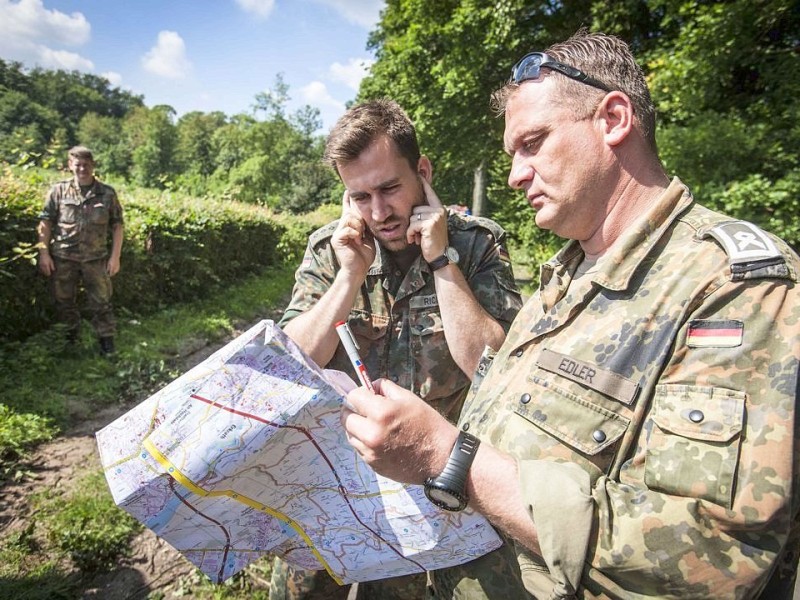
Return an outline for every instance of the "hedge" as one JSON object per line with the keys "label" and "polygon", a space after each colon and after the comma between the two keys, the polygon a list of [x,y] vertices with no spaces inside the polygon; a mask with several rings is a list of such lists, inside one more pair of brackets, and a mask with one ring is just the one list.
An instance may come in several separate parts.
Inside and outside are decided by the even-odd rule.
{"label": "hedge", "polygon": [[[310,230],[329,217],[289,221],[267,208],[226,199],[198,198],[158,191],[128,188],[123,184],[114,184],[125,212],[125,233],[120,272],[113,280],[115,313],[135,318],[173,304],[204,297],[228,284],[287,260],[298,261]],[[53,181],[70,176],[52,171],[24,171],[4,165],[0,176],[0,343],[23,339],[52,325],[54,316],[46,279],[40,275],[35,263],[36,226],[47,189]]]}

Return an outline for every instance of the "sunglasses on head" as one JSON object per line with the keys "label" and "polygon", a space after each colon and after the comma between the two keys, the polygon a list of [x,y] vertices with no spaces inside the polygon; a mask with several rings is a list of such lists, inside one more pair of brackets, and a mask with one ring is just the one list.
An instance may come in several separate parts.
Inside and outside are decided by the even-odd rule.
{"label": "sunglasses on head", "polygon": [[572,79],[597,88],[607,92],[613,91],[610,87],[598,80],[593,78],[577,68],[564,64],[553,59],[545,53],[537,52],[532,52],[522,57],[513,67],[511,79],[514,83],[519,84],[527,80],[536,79],[540,76],[540,72],[541,68],[547,68],[558,72]]}

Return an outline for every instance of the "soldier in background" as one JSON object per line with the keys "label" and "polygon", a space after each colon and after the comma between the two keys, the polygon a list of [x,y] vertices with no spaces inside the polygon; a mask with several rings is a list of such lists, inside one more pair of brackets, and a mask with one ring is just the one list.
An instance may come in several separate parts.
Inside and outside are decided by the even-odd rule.
{"label": "soldier in background", "polygon": [[542,267],[540,286],[516,318],[485,379],[466,400],[458,428],[390,380],[375,381],[376,395],[361,387],[349,393],[341,416],[351,444],[377,472],[397,481],[424,485],[430,498],[458,510],[469,504],[505,535],[505,546],[470,563],[430,573],[437,598],[481,599],[580,598],[791,598],[800,547],[800,426],[797,403],[800,363],[800,260],[787,244],[748,222],[735,220],[699,205],[681,180],[668,178],[658,157],[655,139],[655,111],[644,76],[626,44],[613,36],[580,32],[565,42],[523,57],[514,68],[511,81],[494,95],[495,107],[505,115],[504,147],[511,157],[510,187],[524,191],[539,226],[570,241]]}
{"label": "soldier in background", "polygon": [[[114,353],[115,321],[112,306],[112,277],[118,273],[123,240],[123,212],[114,189],[94,178],[94,162],[92,152],[85,147],[77,146],[68,151],[68,167],[75,177],[57,183],[49,189],[38,227],[39,253],[38,264],[40,270],[50,281],[58,319],[66,325],[67,344],[74,344],[79,335],[81,316],[77,301],[79,286],[82,282],[87,298],[87,310],[98,339],[101,353],[107,356]],[[109,232],[111,236],[111,249],[109,254],[108,246]]]}
{"label": "soldier in background", "polygon": [[[361,356],[371,378],[385,377],[417,393],[444,418],[456,419],[484,347],[499,348],[521,303],[504,243],[505,232],[493,221],[448,213],[430,186],[432,167],[428,158],[420,154],[414,126],[397,103],[385,99],[354,106],[337,122],[327,141],[325,160],[335,169],[346,187],[340,219],[312,233],[302,264],[297,271],[293,296],[279,325],[317,364],[356,375],[334,329],[337,322],[346,320],[360,348]],[[271,600],[314,598],[329,600],[347,597],[348,588],[338,586],[326,572],[304,572],[276,559],[270,591]],[[357,598],[412,600],[425,597],[425,574],[358,584]]]}

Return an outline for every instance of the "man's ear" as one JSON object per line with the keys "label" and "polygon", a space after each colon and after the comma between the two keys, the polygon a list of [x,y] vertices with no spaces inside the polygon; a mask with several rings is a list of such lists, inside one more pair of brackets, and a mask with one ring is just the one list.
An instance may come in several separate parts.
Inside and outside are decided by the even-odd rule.
{"label": "man's ear", "polygon": [[426,155],[422,155],[418,161],[417,170],[418,174],[424,178],[428,183],[432,183],[432,165],[430,161]]}
{"label": "man's ear", "polygon": [[632,103],[630,99],[625,93],[618,91],[614,91],[607,94],[600,106],[598,108],[600,118],[603,120],[605,141],[611,146],[615,146],[621,143],[633,131],[634,111]]}

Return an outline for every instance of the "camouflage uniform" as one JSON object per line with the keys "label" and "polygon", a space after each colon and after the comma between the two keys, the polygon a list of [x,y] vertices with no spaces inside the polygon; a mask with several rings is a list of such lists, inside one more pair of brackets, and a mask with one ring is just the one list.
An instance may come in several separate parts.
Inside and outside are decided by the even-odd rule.
{"label": "camouflage uniform", "polygon": [[39,218],[51,222],[52,232],[50,252],[55,264],[55,272],[51,278],[51,285],[59,320],[65,323],[70,331],[77,332],[80,324],[80,312],[77,305],[78,284],[82,279],[87,295],[87,306],[94,327],[99,337],[109,337],[115,334],[115,322],[111,303],[112,289],[111,279],[106,270],[109,230],[116,225],[123,223],[123,211],[113,188],[95,179],[84,194],[73,178],[56,183],[51,187]]}
{"label": "camouflage uniform", "polygon": [[795,419],[800,351],[800,291],[797,286],[799,259],[786,244],[747,223],[732,220],[695,204],[688,190],[676,179],[654,207],[599,260],[596,272],[569,284],[584,255],[579,244],[571,241],[543,267],[540,289],[520,312],[478,391],[467,398],[459,425],[517,459],[523,497],[539,536],[542,558],[509,540],[502,549],[466,565],[432,573],[437,598],[752,598],[790,598],[798,549],[800,423]]}
{"label": "camouflage uniform", "polygon": [[[389,253],[378,245],[378,252],[348,318],[348,323],[359,345],[362,358],[370,376],[387,378],[416,393],[454,422],[471,382],[454,361],[447,347],[432,273],[420,255],[404,275],[394,264]],[[477,301],[507,331],[522,304],[504,245],[505,232],[491,220],[452,214],[448,219],[449,243],[460,255],[459,265]],[[279,325],[284,325],[293,318],[313,307],[332,284],[338,267],[330,241],[339,221],[318,230],[311,235],[303,262],[297,273],[293,297]],[[270,591],[271,600],[287,598],[347,598],[347,587],[340,587],[324,572],[300,571],[276,559]],[[426,576],[422,574],[358,584],[358,598],[411,600],[425,597]],[[357,379],[346,353],[340,346],[326,367],[343,371]]]}

